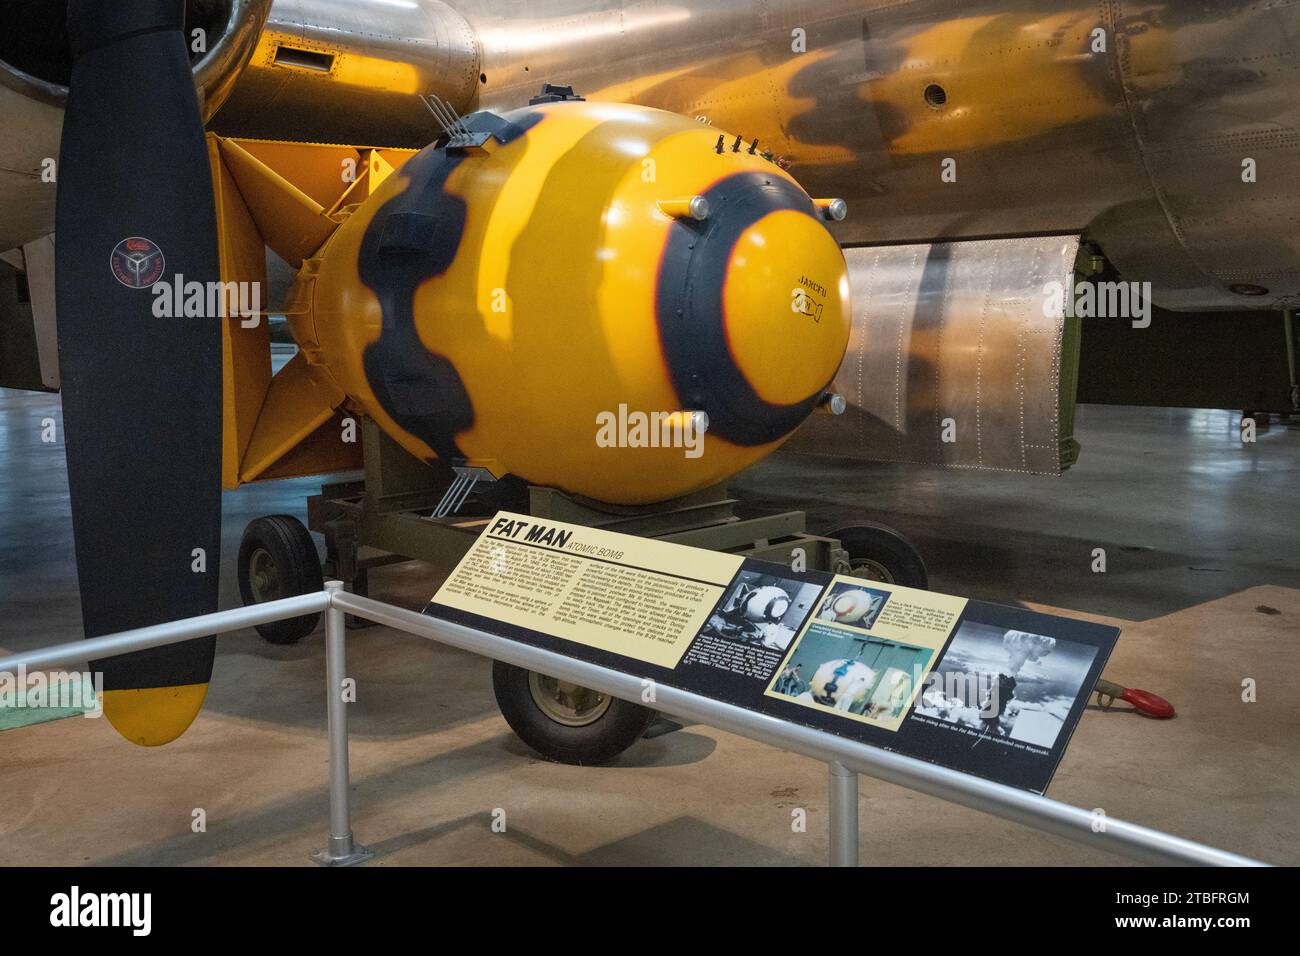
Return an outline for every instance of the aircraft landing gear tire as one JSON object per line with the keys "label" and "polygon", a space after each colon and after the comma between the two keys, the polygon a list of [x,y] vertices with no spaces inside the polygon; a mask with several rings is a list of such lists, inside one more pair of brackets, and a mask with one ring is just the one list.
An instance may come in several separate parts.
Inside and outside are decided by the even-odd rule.
{"label": "aircraft landing gear tire", "polygon": [[655,716],[653,710],[499,661],[493,661],[493,687],[498,705],[509,726],[528,746],[547,759],[565,764],[596,765],[610,762],[642,737]]}
{"label": "aircraft landing gear tire", "polygon": [[[318,591],[324,588],[320,562],[311,533],[296,518],[286,515],[273,515],[255,519],[245,528],[238,554],[237,573],[241,599],[246,606]],[[256,631],[269,643],[280,645],[295,644],[316,629],[321,613],[316,613],[256,626]]]}
{"label": "aircraft landing gear tire", "polygon": [[928,589],[928,573],[919,552],[900,533],[881,525],[870,524],[848,527],[832,532],[827,536],[839,540],[843,548],[850,553],[851,575],[865,579],[920,589]]}

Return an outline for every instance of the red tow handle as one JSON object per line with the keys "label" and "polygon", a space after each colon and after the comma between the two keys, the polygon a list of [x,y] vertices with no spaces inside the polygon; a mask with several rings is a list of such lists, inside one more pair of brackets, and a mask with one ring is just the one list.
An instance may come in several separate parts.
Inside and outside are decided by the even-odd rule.
{"label": "red tow handle", "polygon": [[1117,697],[1129,703],[1139,712],[1156,719],[1169,719],[1175,716],[1175,709],[1171,703],[1160,696],[1144,690],[1127,688],[1115,683],[1103,679],[1098,681],[1095,688],[1098,695],[1098,702],[1103,707],[1109,707]]}

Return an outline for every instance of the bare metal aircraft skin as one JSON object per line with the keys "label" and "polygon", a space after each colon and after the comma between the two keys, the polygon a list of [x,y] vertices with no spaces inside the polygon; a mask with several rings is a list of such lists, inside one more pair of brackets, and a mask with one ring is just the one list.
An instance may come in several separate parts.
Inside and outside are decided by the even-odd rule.
{"label": "bare metal aircraft skin", "polygon": [[[1088,232],[1122,273],[1150,281],[1158,304],[1175,309],[1279,308],[1300,296],[1300,252],[1295,248],[1300,196],[1291,186],[1300,170],[1299,103],[1293,95],[1300,7],[1239,1],[1082,3],[1076,0],[737,3],[733,0],[678,0],[674,2],[427,0],[402,6],[359,0],[226,0],[224,34],[200,63],[210,109],[230,95],[213,128],[232,135],[421,147],[435,132],[415,93],[435,92],[459,110],[518,108],[545,81],[570,83],[591,100],[621,100],[673,111],[761,141],[812,194],[844,196],[857,213],[835,228],[842,244],[859,245]],[[0,49],[0,109],[19,131],[0,147],[0,183],[0,247],[13,247],[49,231],[51,207],[31,181],[57,143],[58,71],[47,62],[28,63],[18,46],[44,26],[31,15]]]}

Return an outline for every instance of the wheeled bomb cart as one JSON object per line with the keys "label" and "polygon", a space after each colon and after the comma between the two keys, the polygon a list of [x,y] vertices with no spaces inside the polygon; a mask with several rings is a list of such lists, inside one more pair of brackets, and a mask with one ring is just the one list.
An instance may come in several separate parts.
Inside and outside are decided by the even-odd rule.
{"label": "wheeled bomb cart", "polygon": [[[644,507],[607,505],[545,488],[491,480],[489,476],[420,461],[404,450],[367,418],[360,423],[365,467],[361,478],[330,483],[308,501],[308,527],[287,514],[261,517],[247,525],[238,554],[238,581],[244,603],[258,603],[321,589],[325,577],[342,580],[350,592],[366,595],[370,569],[410,560],[424,561],[443,576],[455,567],[497,510],[510,510],[542,517],[790,565],[799,550],[807,568],[922,589],[929,583],[924,563],[914,547],[893,530],[877,525],[848,526],[825,535],[809,534],[803,511],[741,518],[738,502],[720,485],[671,501]],[[654,710],[496,661],[493,671],[494,692],[501,711],[517,734],[544,757],[570,763],[601,763],[614,758],[645,734],[655,716]],[[263,638],[277,644],[294,644],[315,630],[320,615],[311,615],[258,627]],[[324,536],[326,556],[322,566],[311,531]]]}

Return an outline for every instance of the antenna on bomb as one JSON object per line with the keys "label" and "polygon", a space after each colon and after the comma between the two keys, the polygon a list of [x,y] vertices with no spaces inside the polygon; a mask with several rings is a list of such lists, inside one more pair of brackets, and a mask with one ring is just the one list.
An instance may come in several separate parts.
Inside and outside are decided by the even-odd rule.
{"label": "antenna on bomb", "polygon": [[462,137],[469,138],[472,134],[462,119],[449,102],[441,100],[435,94],[419,94],[420,99],[429,110],[439,125],[448,136],[454,139]]}
{"label": "antenna on bomb", "polygon": [[445,148],[462,152],[481,151],[493,134],[486,131],[474,132],[448,101],[443,100],[432,94],[420,94],[420,99],[428,109],[447,137]]}

